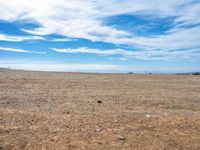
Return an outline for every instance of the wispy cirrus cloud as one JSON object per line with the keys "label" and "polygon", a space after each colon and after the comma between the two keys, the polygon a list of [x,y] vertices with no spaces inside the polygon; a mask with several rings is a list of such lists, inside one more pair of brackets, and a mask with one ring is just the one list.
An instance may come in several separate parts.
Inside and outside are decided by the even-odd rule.
{"label": "wispy cirrus cloud", "polygon": [[73,41],[73,39],[67,38],[53,38],[55,39],[50,39],[50,41],[55,42],[68,42]]}
{"label": "wispy cirrus cloud", "polygon": [[85,47],[83,47],[74,49],[69,48],[59,49],[57,48],[53,48],[51,49],[59,53],[80,53],[89,54],[106,55],[106,56],[113,55],[121,55],[123,59],[133,58],[147,60],[171,60],[179,58],[177,59],[181,60],[188,59],[191,57],[193,57],[194,61],[199,61],[200,59],[200,53],[199,49],[191,49],[188,51],[183,52],[182,50],[178,50],[172,51],[173,50],[164,51],[158,50],[140,51],[134,51],[119,49],[102,50],[100,49],[93,49]]}
{"label": "wispy cirrus cloud", "polygon": [[40,36],[17,36],[13,35],[1,34],[0,32],[0,41],[4,41],[17,42],[25,41],[38,40],[43,40],[46,39]]}
{"label": "wispy cirrus cloud", "polygon": [[53,48],[51,49],[57,52],[64,53],[86,53],[91,54],[106,55],[114,55],[118,54],[125,55],[130,55],[134,53],[135,52],[129,51],[127,51],[120,49],[104,50],[97,49],[93,49],[85,47],[81,47],[76,49],[67,48],[63,49]]}
{"label": "wispy cirrus cloud", "polygon": [[182,22],[186,22],[192,24],[198,19],[199,15],[192,15],[188,16],[185,12],[190,12],[190,14],[198,14],[197,4],[191,3],[195,0],[171,0],[163,2],[163,1],[156,0],[150,3],[146,1],[132,0],[117,1],[113,0],[107,1],[93,0],[95,1],[67,0],[58,0],[57,2],[53,2],[49,0],[40,1],[36,0],[30,5],[29,1],[23,0],[24,1],[17,0],[14,2],[0,0],[1,7],[2,13],[0,17],[2,20],[15,21],[17,20],[30,21],[37,23],[40,27],[33,29],[24,29],[22,30],[32,34],[38,34],[43,35],[55,33],[60,34],[71,37],[85,38],[87,39],[101,41],[106,41],[106,37],[110,37],[118,39],[125,36],[131,36],[131,34],[115,28],[111,26],[106,26],[104,20],[105,16],[106,17],[114,16],[123,14],[136,15],[144,15],[160,17],[169,17],[173,16],[177,18],[175,22],[177,23]]}
{"label": "wispy cirrus cloud", "polygon": [[[131,56],[149,59],[168,58],[168,59],[177,58],[183,59],[188,58],[192,59],[194,54],[193,49],[199,52],[200,42],[200,28],[199,24],[200,12],[200,2],[197,0],[171,0],[165,1],[155,0],[150,2],[142,0],[125,0],[121,1],[111,0],[107,1],[97,0],[90,0],[86,1],[78,0],[56,0],[58,1],[45,0],[41,1],[37,0],[32,1],[30,6],[30,1],[24,0],[6,1],[0,0],[0,20],[12,22],[17,21],[36,23],[39,26],[31,29],[23,28],[21,30],[27,33],[38,36],[56,34],[71,38],[80,38],[94,41],[98,41],[120,45],[126,45],[140,49],[143,52],[131,52]],[[134,25],[132,32],[115,27],[115,25],[107,25],[106,18],[111,18],[119,15],[135,15],[158,20],[160,19],[173,18],[170,23],[173,26],[165,32],[155,36],[149,33],[147,36],[143,35],[138,35],[136,30],[134,32]],[[109,53],[119,53],[125,56],[130,56],[126,54],[127,52],[123,50],[110,50]],[[14,37],[3,37],[5,38],[0,37],[5,40],[9,39],[14,41],[27,40]],[[94,51],[93,52],[98,54],[106,52]],[[53,41],[58,41],[58,38]],[[77,53],[77,50],[73,51]],[[161,55],[163,57],[157,57]]]}
{"label": "wispy cirrus cloud", "polygon": [[7,51],[12,52],[23,53],[27,53],[40,54],[46,54],[46,52],[33,51],[21,49],[15,48],[4,47],[0,47],[0,51]]}
{"label": "wispy cirrus cloud", "polygon": [[16,42],[29,41],[33,41],[40,40],[44,41],[59,42],[66,42],[73,41],[73,39],[67,38],[47,38],[47,37],[32,35],[34,36],[29,35],[23,36],[25,35],[15,35],[1,34],[0,32],[0,41]]}

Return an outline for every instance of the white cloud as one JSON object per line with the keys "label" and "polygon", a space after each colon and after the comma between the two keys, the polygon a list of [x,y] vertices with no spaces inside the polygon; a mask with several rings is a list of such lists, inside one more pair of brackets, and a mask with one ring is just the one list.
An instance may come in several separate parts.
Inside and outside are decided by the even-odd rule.
{"label": "white cloud", "polygon": [[28,53],[41,54],[46,54],[46,52],[45,52],[31,51],[22,49],[12,48],[4,47],[0,47],[0,51],[7,51],[21,53]]}
{"label": "white cloud", "polygon": [[183,52],[182,50],[171,51],[171,50],[162,51],[158,50],[139,51],[129,51],[121,49],[102,50],[100,49],[92,49],[84,47],[81,47],[76,49],[66,48],[65,49],[51,48],[55,51],[61,53],[83,53],[88,54],[107,55],[121,55],[124,57],[119,59],[123,60],[122,59],[134,58],[146,60],[169,60],[176,59],[183,60],[188,59],[192,57],[194,60],[195,61],[199,61],[200,59],[200,52],[198,48],[196,49],[191,49]]}
{"label": "white cloud", "polygon": [[62,53],[86,53],[91,54],[106,55],[114,55],[118,54],[127,55],[131,55],[135,53],[131,51],[127,51],[120,49],[104,50],[96,49],[92,49],[84,47],[79,47],[81,48],[73,49],[69,48],[65,49],[62,49],[52,48],[54,51]]}
{"label": "white cloud", "polygon": [[150,49],[154,49],[169,50],[188,49],[200,46],[200,26],[198,27],[197,27],[186,29],[180,29],[173,31],[169,31],[169,33],[165,35],[161,35],[148,38],[146,37],[136,38],[138,39],[127,40],[127,43],[138,45],[140,47],[146,48],[147,50]]}
{"label": "white cloud", "polygon": [[15,36],[11,35],[3,34],[0,33],[0,41],[4,41],[19,42],[23,41],[36,40],[44,40],[44,38],[40,36]]}
{"label": "white cloud", "polygon": [[[157,0],[152,1],[140,0],[125,0],[121,1],[117,0],[111,0],[107,1],[99,0],[59,0],[55,1],[49,0],[36,0],[32,1],[26,0],[0,0],[0,20],[12,22],[13,21],[19,21],[37,23],[40,27],[32,29],[21,29],[24,31],[31,34],[39,35],[56,34],[63,35],[70,38],[82,38],[94,41],[100,41],[117,44],[123,44],[136,47],[145,50],[163,50],[163,54],[169,52],[169,50],[192,49],[200,46],[200,26],[192,27],[184,27],[187,26],[191,26],[199,24],[200,12],[200,2],[193,0],[169,0],[165,1]],[[117,29],[115,27],[106,25],[103,18],[121,15],[121,14],[138,15],[145,15],[156,18],[175,17],[175,21],[171,23],[175,26],[171,30],[162,35],[145,37],[135,35],[134,33]],[[12,40],[20,41],[17,37],[9,39]],[[188,54],[188,52],[182,52],[183,53]],[[5,40],[5,38],[0,37]]]}
{"label": "white cloud", "polygon": [[196,3],[192,5],[187,5],[183,8],[181,9],[180,14],[181,14],[175,21],[175,23],[179,23],[178,26],[182,26],[189,25],[199,24],[200,23],[200,19],[198,19],[200,16],[200,3]]}
{"label": "white cloud", "polygon": [[0,41],[3,41],[16,42],[28,41],[41,40],[56,42],[66,42],[73,41],[76,39],[64,38],[45,38],[41,36],[17,36],[13,35],[3,34],[0,33]]}
{"label": "white cloud", "polygon": [[73,39],[65,38],[54,38],[56,39],[52,39],[49,41],[56,42],[68,42],[73,41]]}
{"label": "white cloud", "polygon": [[[42,0],[44,1],[37,0],[31,1],[23,0],[8,1],[0,0],[0,10],[2,9],[3,14],[0,15],[0,19],[10,21],[17,20],[30,21],[38,23],[40,27],[33,30],[28,30],[26,29],[22,30],[32,34],[37,34],[44,35],[54,33],[56,33],[71,37],[85,38],[87,39],[99,41],[106,41],[106,37],[118,38],[126,36],[130,36],[130,34],[124,31],[121,31],[109,26],[104,25],[103,18],[122,14],[132,14],[145,13],[162,16],[168,16],[180,14],[182,18],[182,15],[177,8],[186,3],[190,1],[186,0],[170,0],[166,2],[156,0],[150,3],[146,1],[132,0],[117,1],[113,0],[108,1],[96,0],[90,0],[86,1],[78,0],[59,0],[55,2],[48,0]],[[14,13],[16,15],[11,15]]]}

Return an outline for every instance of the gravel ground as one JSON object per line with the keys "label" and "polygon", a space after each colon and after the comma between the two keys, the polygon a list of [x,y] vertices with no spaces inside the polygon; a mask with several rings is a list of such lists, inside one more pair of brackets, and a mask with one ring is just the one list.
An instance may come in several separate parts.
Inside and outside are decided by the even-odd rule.
{"label": "gravel ground", "polygon": [[0,70],[0,150],[19,150],[23,149],[30,150],[62,150],[84,150],[148,150],[200,150],[200,76],[184,75],[139,75],[117,74],[95,74],[73,73],[60,73],[21,71]]}

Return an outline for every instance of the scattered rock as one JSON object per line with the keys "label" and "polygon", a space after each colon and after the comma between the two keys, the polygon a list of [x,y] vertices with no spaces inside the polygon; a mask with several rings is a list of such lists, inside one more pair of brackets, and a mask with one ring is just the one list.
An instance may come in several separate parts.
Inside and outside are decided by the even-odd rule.
{"label": "scattered rock", "polygon": [[70,112],[65,112],[66,114],[70,114]]}
{"label": "scattered rock", "polygon": [[150,115],[146,115],[147,118],[150,118]]}
{"label": "scattered rock", "polygon": [[156,137],[159,137],[158,133],[157,135],[156,133]]}
{"label": "scattered rock", "polygon": [[102,103],[102,101],[100,100],[98,100],[97,103]]}
{"label": "scattered rock", "polygon": [[118,135],[118,139],[121,140],[125,140],[125,137],[121,135]]}
{"label": "scattered rock", "polygon": [[81,129],[77,129],[74,131],[78,132],[81,132]]}
{"label": "scattered rock", "polygon": [[100,142],[96,142],[101,145],[104,143]]}
{"label": "scattered rock", "polygon": [[102,131],[101,128],[96,128],[96,132],[101,132]]}

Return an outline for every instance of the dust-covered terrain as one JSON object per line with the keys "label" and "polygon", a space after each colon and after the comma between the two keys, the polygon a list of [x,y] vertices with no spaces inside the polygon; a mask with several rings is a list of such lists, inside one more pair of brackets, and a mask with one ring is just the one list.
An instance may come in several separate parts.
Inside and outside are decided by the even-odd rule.
{"label": "dust-covered terrain", "polygon": [[62,150],[95,150],[174,150],[182,149],[186,150],[200,150],[200,77],[189,75],[139,75],[117,74],[95,74],[73,73],[59,73],[37,72],[0,70],[0,149],[7,150],[11,149],[16,150],[21,149],[32,150]]}

